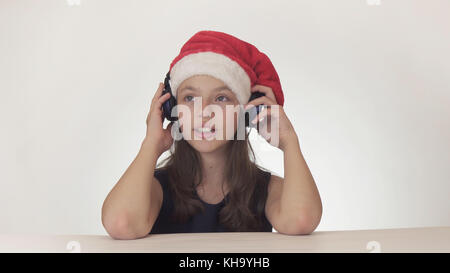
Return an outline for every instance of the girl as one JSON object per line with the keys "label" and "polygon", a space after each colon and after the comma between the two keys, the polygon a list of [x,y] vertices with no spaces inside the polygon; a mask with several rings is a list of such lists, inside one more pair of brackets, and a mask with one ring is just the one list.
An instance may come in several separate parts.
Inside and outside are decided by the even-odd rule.
{"label": "girl", "polygon": [[[158,233],[199,232],[258,231],[272,232],[272,227],[278,232],[291,235],[308,234],[314,231],[320,221],[322,213],[322,204],[315,182],[302,155],[297,135],[283,108],[283,95],[277,74],[267,56],[251,45],[228,34],[214,31],[199,31],[183,47],[178,57],[171,63],[170,80],[171,92],[163,94],[164,84],[160,84],[153,98],[147,120],[147,132],[137,156],[105,199],[102,209],[102,224],[111,237],[117,239],[135,239]],[[258,132],[270,143],[284,152],[284,179],[269,172],[254,162],[255,157],[248,139],[249,131],[245,130],[244,139],[238,139],[237,134],[242,122],[241,115],[227,113],[227,107],[245,106],[245,110],[261,104],[267,107],[252,122],[264,126],[276,120],[278,141],[272,142],[273,135],[269,135],[259,127]],[[161,106],[173,96],[178,108],[189,110],[179,112],[178,125],[182,138],[177,140],[173,134],[173,121],[165,130],[162,125],[164,118]],[[157,159],[174,144],[169,157],[156,166]],[[251,93],[257,91],[265,95],[247,103]],[[201,106],[201,111],[194,110],[196,103]],[[208,111],[213,106],[216,111]]]}

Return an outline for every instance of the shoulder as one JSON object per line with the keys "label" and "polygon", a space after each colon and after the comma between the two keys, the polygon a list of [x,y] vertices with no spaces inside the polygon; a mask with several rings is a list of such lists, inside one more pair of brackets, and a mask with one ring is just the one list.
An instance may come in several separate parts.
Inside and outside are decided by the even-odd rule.
{"label": "shoulder", "polygon": [[281,186],[284,180],[285,179],[281,177],[264,168],[259,167],[260,170],[268,183],[269,192],[271,188],[276,188]]}
{"label": "shoulder", "polygon": [[269,181],[268,188],[268,192],[269,196],[271,194],[273,195],[277,193],[277,192],[281,192],[281,190],[284,180],[285,179],[275,174],[271,174]]}
{"label": "shoulder", "polygon": [[166,174],[167,173],[167,169],[165,168],[159,167],[161,168],[155,168],[154,171],[154,176],[161,176]]}
{"label": "shoulder", "polygon": [[154,170],[154,178],[156,178],[161,185],[165,184],[168,178],[168,173],[166,169],[164,168],[158,168]]}
{"label": "shoulder", "polygon": [[266,182],[267,196],[267,202],[266,206],[270,206],[278,200],[281,195],[284,178],[281,177],[273,173],[268,170],[260,168],[264,177],[266,178]]}
{"label": "shoulder", "polygon": [[284,180],[285,179],[281,177],[264,168],[259,167],[259,168],[267,183],[267,189],[269,193],[275,191],[276,191],[281,187]]}
{"label": "shoulder", "polygon": [[157,199],[163,199],[164,194],[167,190],[168,184],[168,173],[166,169],[160,168],[156,168],[158,169],[154,169],[153,181],[152,186],[152,193],[154,193],[157,197]]}

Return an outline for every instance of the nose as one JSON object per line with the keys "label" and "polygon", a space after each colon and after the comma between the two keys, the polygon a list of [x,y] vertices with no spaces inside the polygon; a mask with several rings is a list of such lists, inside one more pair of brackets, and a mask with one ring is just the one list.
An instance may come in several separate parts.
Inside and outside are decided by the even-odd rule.
{"label": "nose", "polygon": [[214,117],[215,116],[215,112],[212,110],[215,110],[211,107],[206,107],[209,105],[207,105],[203,107],[203,111],[202,111],[203,113],[202,118],[205,119],[210,119]]}
{"label": "nose", "polygon": [[201,100],[201,109],[197,109],[200,111],[196,111],[197,115],[196,116],[205,120],[207,120],[213,117],[214,117],[215,113],[214,114],[214,109],[211,108],[213,107],[208,107],[211,103],[209,102],[207,98],[199,97]]}

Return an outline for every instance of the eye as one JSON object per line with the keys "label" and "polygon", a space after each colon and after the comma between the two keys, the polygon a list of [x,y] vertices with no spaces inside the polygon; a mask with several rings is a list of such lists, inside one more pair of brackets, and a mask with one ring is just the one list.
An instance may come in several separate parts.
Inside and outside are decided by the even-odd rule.
{"label": "eye", "polygon": [[184,101],[187,101],[188,102],[192,100],[193,98],[193,96],[189,95],[188,95],[184,97]]}
{"label": "eye", "polygon": [[222,102],[224,102],[229,101],[228,97],[221,95],[223,96],[219,96],[217,99]]}

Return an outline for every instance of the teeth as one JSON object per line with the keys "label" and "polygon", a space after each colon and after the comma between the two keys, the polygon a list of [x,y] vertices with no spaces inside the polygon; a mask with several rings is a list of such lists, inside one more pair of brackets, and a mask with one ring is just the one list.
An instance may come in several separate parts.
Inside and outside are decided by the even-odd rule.
{"label": "teeth", "polygon": [[210,128],[197,128],[196,131],[201,132],[210,132],[213,130]]}

